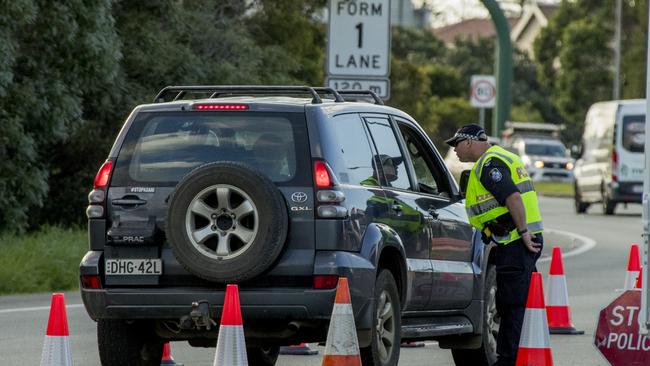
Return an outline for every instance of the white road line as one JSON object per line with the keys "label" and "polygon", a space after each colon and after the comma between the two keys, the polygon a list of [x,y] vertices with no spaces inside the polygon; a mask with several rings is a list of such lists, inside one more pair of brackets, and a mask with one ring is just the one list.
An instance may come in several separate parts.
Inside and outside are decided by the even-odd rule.
{"label": "white road line", "polygon": [[[16,308],[4,309],[0,309],[0,314],[9,313],[23,312],[32,311],[40,311],[49,310],[51,306],[42,306],[38,307],[32,307]],[[78,308],[83,307],[83,304],[68,304],[70,305],[66,305],[66,309]]]}
{"label": "white road line", "polygon": [[[594,239],[574,233],[570,232],[553,229],[548,229],[544,231],[552,232],[571,237],[575,240],[580,241],[584,244],[573,250],[561,253],[563,259],[582,254],[592,249],[596,246],[596,242]],[[551,256],[539,259],[538,262],[546,262],[551,260]]]}

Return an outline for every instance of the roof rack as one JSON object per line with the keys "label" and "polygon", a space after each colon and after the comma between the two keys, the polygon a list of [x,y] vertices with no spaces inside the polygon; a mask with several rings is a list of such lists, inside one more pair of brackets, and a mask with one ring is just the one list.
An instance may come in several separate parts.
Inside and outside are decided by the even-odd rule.
{"label": "roof rack", "polygon": [[314,90],[321,93],[328,93],[333,95],[335,99],[335,102],[345,102],[344,98],[340,95],[340,92],[335,90],[335,89],[328,87],[315,87]]}
{"label": "roof rack", "polygon": [[338,94],[344,95],[363,96],[370,96],[374,99],[375,104],[384,105],[384,103],[382,99],[374,92],[370,90],[340,90],[339,89]]}
{"label": "roof rack", "polygon": [[223,86],[168,86],[164,88],[158,93],[154,99],[154,103],[164,102],[167,95],[173,96],[172,101],[178,100],[182,98],[187,94],[202,94],[211,93],[209,98],[218,98],[227,95],[248,93],[273,95],[276,94],[297,94],[306,93],[312,96],[311,104],[321,104],[322,100],[319,94],[331,94],[337,103],[346,101],[342,95],[361,96],[369,96],[373,98],[375,104],[384,105],[382,100],[375,92],[368,90],[336,90],[332,88],[326,87],[290,86],[241,86],[225,85]]}
{"label": "roof rack", "polygon": [[304,86],[167,86],[160,91],[154,99],[154,103],[164,102],[167,95],[175,93],[173,100],[179,100],[187,94],[212,93],[209,98],[217,98],[225,94],[234,94],[248,93],[259,94],[295,94],[304,93],[312,95],[312,104],[321,104],[322,100],[317,91],[330,93],[334,95],[337,102],[345,101],[337,92],[330,88],[316,88]]}

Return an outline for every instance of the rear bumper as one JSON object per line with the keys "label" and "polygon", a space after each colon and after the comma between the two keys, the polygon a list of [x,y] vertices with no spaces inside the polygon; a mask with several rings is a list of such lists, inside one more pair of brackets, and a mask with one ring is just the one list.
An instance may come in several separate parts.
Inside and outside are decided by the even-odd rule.
{"label": "rear bumper", "polygon": [[642,203],[642,196],[643,182],[611,182],[610,185],[611,199],[616,202],[638,203]]}
{"label": "rear bumper", "polygon": [[[222,286],[213,288],[203,287],[113,287],[98,289],[81,288],[81,295],[85,308],[92,319],[165,320],[178,321],[183,317],[189,316],[193,302],[205,301],[209,304],[210,316],[218,324],[221,317],[225,292]],[[277,324],[278,332],[275,336],[281,338],[286,331],[285,325],[294,324],[303,325],[307,328],[319,327],[325,333],[327,328],[321,326],[328,323],[331,316],[336,289],[320,290],[309,288],[278,287],[260,288],[239,287],[239,294],[243,321],[247,330],[254,334],[257,326],[268,335],[269,324]],[[372,322],[373,296],[375,273],[374,267],[357,253],[341,252],[318,252],[315,261],[315,274],[335,274],[348,277],[355,320],[361,342],[365,343],[365,334],[369,335]],[[81,263],[80,270],[81,274],[100,274],[102,251],[87,252]]]}

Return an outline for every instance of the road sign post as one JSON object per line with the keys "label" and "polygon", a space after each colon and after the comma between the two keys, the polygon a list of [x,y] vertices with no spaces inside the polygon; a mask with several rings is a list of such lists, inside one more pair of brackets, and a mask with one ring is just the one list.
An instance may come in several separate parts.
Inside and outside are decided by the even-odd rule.
{"label": "road sign post", "polygon": [[[472,75],[470,85],[470,104],[474,107],[479,108],[479,123],[484,129],[485,121],[484,123],[485,115],[485,108],[494,108],[497,94],[495,77],[490,75]],[[493,133],[494,135],[494,128]]]}
{"label": "road sign post", "polygon": [[389,95],[390,53],[390,0],[330,0],[329,11],[328,43],[326,69],[328,77],[326,82],[328,86],[343,90],[357,90],[373,88],[379,96],[386,99]]}
{"label": "road sign post", "polygon": [[607,361],[613,366],[638,366],[650,364],[650,338],[644,335],[639,334],[639,327],[638,318],[640,311],[641,290],[627,290],[606,307],[601,310],[596,330],[594,344]]}

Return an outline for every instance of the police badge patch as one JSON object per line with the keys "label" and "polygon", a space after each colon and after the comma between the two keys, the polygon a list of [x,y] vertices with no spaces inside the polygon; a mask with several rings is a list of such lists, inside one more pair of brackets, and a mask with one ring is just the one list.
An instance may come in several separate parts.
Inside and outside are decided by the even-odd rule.
{"label": "police badge patch", "polygon": [[502,179],[502,174],[497,168],[493,168],[489,173],[491,178],[494,182],[500,182]]}

